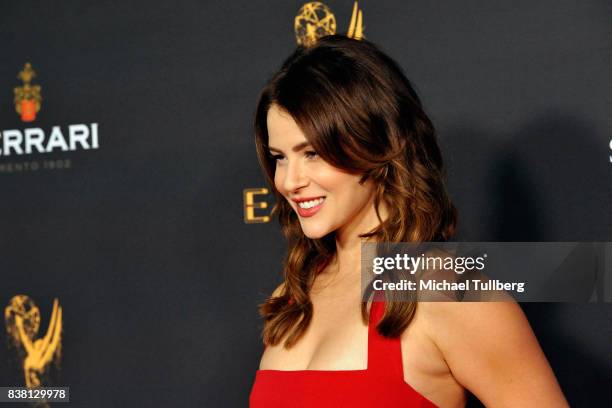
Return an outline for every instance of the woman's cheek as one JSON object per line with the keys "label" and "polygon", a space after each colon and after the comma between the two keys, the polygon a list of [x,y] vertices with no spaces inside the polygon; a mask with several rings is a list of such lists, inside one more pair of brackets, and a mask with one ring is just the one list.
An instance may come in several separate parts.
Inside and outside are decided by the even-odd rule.
{"label": "woman's cheek", "polygon": [[284,192],[282,188],[283,183],[282,182],[282,178],[281,171],[277,168],[274,175],[274,182],[276,189],[284,195]]}

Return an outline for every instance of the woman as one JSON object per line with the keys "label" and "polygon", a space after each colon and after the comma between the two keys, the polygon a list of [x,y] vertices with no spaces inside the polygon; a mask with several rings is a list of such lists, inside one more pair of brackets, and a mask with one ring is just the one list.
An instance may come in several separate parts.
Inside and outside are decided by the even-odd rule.
{"label": "woman", "polygon": [[263,90],[257,108],[255,122],[257,154],[278,201],[272,212],[277,214],[289,246],[284,268],[284,281],[259,309],[265,321],[262,338],[266,346],[250,397],[251,407],[408,407],[465,407],[467,389],[478,397],[486,406],[561,407],[568,405],[520,307],[516,303],[401,302],[388,295],[385,302],[362,302],[360,279],[361,242],[410,242],[443,241],[452,238],[457,215],[444,187],[442,159],[433,128],[418,97],[396,62],[370,42],[329,35],[310,48],[298,48]]}

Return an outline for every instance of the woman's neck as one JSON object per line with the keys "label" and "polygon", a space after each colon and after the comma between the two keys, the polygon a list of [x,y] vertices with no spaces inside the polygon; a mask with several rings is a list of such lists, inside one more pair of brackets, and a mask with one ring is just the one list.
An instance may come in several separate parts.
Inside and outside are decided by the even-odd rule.
{"label": "woman's neck", "polygon": [[[336,232],[336,253],[335,258],[331,261],[332,266],[331,270],[337,271],[338,275],[343,275],[347,273],[359,275],[361,259],[361,246],[362,242],[373,241],[373,238],[363,238],[358,235],[370,232],[380,225],[380,221],[376,213],[372,199],[363,212],[353,219],[351,223],[344,226]],[[383,202],[380,204],[379,209],[382,220],[387,220],[388,212]]]}

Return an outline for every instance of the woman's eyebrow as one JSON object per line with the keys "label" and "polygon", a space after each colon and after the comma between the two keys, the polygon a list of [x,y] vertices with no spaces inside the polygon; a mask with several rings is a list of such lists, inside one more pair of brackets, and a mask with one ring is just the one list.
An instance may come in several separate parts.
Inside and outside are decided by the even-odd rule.
{"label": "woman's eyebrow", "polygon": [[[291,149],[293,150],[291,151],[298,152],[306,147],[310,146],[310,142],[306,141],[296,145]],[[271,151],[277,152],[280,153],[284,153],[280,149],[270,146],[267,148]]]}

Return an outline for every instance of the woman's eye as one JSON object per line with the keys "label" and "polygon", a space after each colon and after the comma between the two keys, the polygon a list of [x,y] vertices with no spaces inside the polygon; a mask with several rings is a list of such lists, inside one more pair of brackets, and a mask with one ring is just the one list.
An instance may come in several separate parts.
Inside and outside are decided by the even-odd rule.
{"label": "woman's eye", "polygon": [[279,154],[277,154],[275,155],[273,154],[269,156],[275,161],[279,161],[285,157]]}
{"label": "woman's eye", "polygon": [[305,156],[309,158],[313,158],[317,157],[317,153],[314,151],[306,151],[305,154]]}

